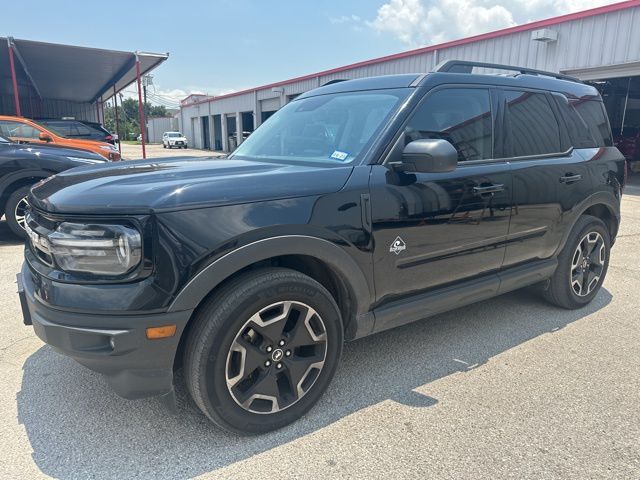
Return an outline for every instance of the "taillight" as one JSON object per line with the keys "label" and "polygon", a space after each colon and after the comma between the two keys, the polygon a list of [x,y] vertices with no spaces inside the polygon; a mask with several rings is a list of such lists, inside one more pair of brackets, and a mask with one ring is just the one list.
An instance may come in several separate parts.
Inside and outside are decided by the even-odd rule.
{"label": "taillight", "polygon": [[111,135],[107,135],[105,138],[106,141],[110,141],[113,140],[113,136]]}

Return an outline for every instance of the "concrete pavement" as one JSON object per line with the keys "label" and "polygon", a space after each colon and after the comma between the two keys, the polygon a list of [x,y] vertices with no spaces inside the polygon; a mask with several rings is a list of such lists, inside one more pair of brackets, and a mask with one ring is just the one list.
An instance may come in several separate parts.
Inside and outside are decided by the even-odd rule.
{"label": "concrete pavement", "polygon": [[20,266],[22,246],[7,239],[7,227],[0,221],[0,375],[3,387],[0,392],[0,478],[213,478],[577,478],[640,478],[640,267],[637,260],[640,243],[640,188],[629,188],[623,202],[623,222],[603,289],[590,306],[578,311],[563,311],[546,304],[530,291],[520,291],[348,344],[337,374],[328,392],[307,416],[291,426],[264,436],[238,437],[216,430],[193,405],[179,380],[179,413],[169,413],[157,399],[126,401],[114,395],[102,378],[42,344],[30,327],[23,327],[14,277]]}

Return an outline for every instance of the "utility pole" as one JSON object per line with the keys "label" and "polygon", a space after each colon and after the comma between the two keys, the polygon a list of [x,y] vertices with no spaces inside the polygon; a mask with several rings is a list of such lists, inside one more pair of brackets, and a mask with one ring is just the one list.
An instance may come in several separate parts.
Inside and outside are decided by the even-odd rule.
{"label": "utility pole", "polygon": [[[153,75],[145,75],[142,77],[143,93],[143,106],[145,114],[145,119],[149,120],[149,113],[151,113],[147,111],[147,87],[153,84]],[[145,127],[145,138],[149,139],[148,138],[148,129],[145,121],[144,129]]]}

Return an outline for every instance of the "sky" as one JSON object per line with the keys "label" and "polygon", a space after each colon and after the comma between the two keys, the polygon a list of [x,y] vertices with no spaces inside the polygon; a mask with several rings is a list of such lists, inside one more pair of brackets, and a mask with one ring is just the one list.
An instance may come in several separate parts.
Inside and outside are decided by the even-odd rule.
{"label": "sky", "polygon": [[604,0],[448,0],[206,0],[178,1],[112,0],[108,2],[65,0],[47,1],[22,0],[4,3],[0,11],[0,36],[128,51],[169,52],[169,59],[153,72],[154,91],[157,98],[171,106],[190,93],[223,94],[394,53],[616,2]]}

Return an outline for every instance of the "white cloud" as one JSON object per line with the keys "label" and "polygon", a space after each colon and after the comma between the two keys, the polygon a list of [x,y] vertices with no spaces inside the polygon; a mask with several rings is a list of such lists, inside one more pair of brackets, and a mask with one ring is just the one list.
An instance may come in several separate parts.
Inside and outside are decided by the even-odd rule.
{"label": "white cloud", "polygon": [[330,23],[334,24],[353,23],[351,22],[358,23],[362,21],[361,17],[360,17],[356,15],[343,15],[339,17],[332,17],[329,19]]}
{"label": "white cloud", "polygon": [[360,16],[356,15],[344,15],[337,17],[330,17],[329,22],[334,25],[349,27],[351,29],[358,32],[363,30],[365,26],[363,20]]}
{"label": "white cloud", "polygon": [[375,19],[365,23],[370,27],[379,32],[392,34],[408,45],[415,46],[434,44],[496,30],[549,17],[570,13],[612,3],[618,0],[504,0],[498,3],[487,0],[390,0],[379,8]]}
{"label": "white cloud", "polygon": [[[164,89],[157,84],[148,88],[148,101],[154,105],[164,105],[170,108],[178,108],[181,100],[192,94],[204,94],[212,96],[218,96],[236,92],[236,89],[189,87],[185,89]],[[132,98],[137,100],[138,94],[135,85],[131,85],[122,92],[124,98]]]}

